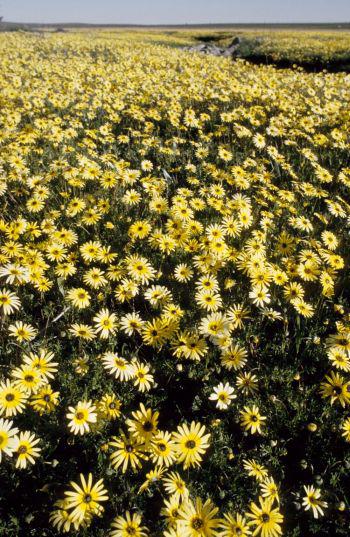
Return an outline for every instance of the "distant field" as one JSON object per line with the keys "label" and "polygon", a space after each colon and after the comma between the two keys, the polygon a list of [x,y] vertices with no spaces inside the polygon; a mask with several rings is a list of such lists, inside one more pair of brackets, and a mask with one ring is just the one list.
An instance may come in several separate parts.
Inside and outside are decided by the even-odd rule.
{"label": "distant field", "polygon": [[29,25],[19,25],[15,23],[0,23],[0,31],[23,31],[39,33],[56,32],[87,32],[97,28],[108,33],[108,39],[114,37],[118,39],[132,38],[133,40],[178,47],[205,42],[211,42],[221,46],[227,46],[234,37],[239,37],[242,41],[238,53],[239,57],[258,63],[270,63],[284,67],[296,65],[313,70],[319,70],[324,69],[350,71],[350,23],[310,24],[277,24],[273,25],[263,24],[233,24],[155,26],[103,25],[71,24]]}

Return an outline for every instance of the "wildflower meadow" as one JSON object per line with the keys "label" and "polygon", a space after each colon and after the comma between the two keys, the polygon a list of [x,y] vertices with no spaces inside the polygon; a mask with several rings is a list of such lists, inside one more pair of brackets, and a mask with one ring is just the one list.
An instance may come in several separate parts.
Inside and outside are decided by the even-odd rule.
{"label": "wildflower meadow", "polygon": [[[60,33],[0,33],[0,474],[0,535],[8,537],[52,537],[63,534],[79,537],[264,537],[349,536],[350,520],[350,75],[345,70],[334,73],[254,64],[242,59],[206,56],[182,49],[175,35],[92,30]],[[304,49],[294,35],[292,60],[322,47],[313,36],[304,36]],[[335,36],[327,40],[327,61],[338,44]],[[290,37],[281,44],[280,57],[288,55]],[[278,40],[261,43],[278,51]],[[344,32],[340,40],[340,55],[346,49]]]}

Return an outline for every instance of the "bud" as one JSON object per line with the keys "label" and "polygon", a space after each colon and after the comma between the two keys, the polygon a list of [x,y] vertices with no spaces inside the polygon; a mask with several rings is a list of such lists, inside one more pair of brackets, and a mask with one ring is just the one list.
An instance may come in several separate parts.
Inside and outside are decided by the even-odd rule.
{"label": "bud", "polygon": [[346,506],[345,502],[342,501],[341,503],[340,501],[337,507],[340,512],[341,512],[345,511],[346,507]]}
{"label": "bud", "polygon": [[235,458],[235,456],[232,450],[230,449],[227,456],[228,460],[231,460]]}
{"label": "bud", "polygon": [[224,286],[226,290],[230,289],[235,285],[235,281],[233,279],[227,278],[224,283]]}
{"label": "bud", "polygon": [[315,432],[317,429],[317,425],[314,423],[309,423],[307,426],[308,430],[311,432]]}
{"label": "bud", "polygon": [[221,419],[214,419],[211,421],[211,425],[212,427],[216,427],[221,423]]}
{"label": "bud", "polygon": [[315,481],[318,486],[319,484],[319,486],[323,484],[323,479],[320,475],[316,475],[315,477]]}

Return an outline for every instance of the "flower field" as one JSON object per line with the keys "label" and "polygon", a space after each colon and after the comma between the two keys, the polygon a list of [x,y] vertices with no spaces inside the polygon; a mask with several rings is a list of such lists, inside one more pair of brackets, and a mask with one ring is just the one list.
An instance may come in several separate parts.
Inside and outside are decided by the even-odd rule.
{"label": "flower field", "polygon": [[49,537],[64,534],[82,537],[348,536],[350,523],[350,158],[350,76],[345,73],[306,73],[299,69],[283,69],[194,54],[163,44],[130,32],[97,31],[57,34],[0,34],[0,325],[0,537]]}
{"label": "flower field", "polygon": [[[350,70],[350,31],[312,30],[277,30],[273,31],[252,29],[236,29],[229,32],[217,31],[212,33],[212,39],[222,45],[231,43],[233,35],[243,40],[240,49],[240,56],[246,59],[260,58],[270,63],[293,65],[302,65],[311,69],[320,68],[338,67],[342,70]],[[193,32],[189,33],[176,32],[177,41],[186,38],[199,41],[201,37],[203,33]]]}

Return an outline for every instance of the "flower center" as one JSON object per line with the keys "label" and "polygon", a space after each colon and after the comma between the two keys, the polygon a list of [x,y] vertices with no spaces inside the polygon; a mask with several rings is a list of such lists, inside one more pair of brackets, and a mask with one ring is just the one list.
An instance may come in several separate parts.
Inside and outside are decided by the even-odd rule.
{"label": "flower center", "polygon": [[143,430],[147,432],[149,432],[153,430],[153,426],[152,422],[148,421],[146,421],[143,425]]}
{"label": "flower center", "polygon": [[202,528],[204,524],[203,525],[203,520],[201,518],[197,516],[198,517],[194,517],[191,524],[193,529],[198,530]]}
{"label": "flower center", "polygon": [[188,440],[185,445],[185,447],[189,449],[193,449],[196,445],[195,441],[191,440]]}

